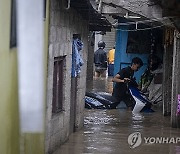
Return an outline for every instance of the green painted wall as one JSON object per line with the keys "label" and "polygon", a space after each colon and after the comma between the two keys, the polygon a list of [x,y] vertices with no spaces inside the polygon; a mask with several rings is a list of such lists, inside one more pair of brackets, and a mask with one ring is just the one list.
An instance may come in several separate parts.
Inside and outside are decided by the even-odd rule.
{"label": "green painted wall", "polygon": [[27,134],[23,134],[21,137],[22,141],[21,139],[21,148],[22,146],[21,153],[24,154],[43,154],[45,153],[44,146],[44,133],[25,133]]}
{"label": "green painted wall", "polygon": [[[0,154],[20,154],[20,152],[26,154],[43,154],[45,151],[45,131],[40,133],[32,133],[20,134],[19,120],[18,101],[18,79],[17,70],[18,72],[17,65],[17,48],[10,48],[10,30],[11,4],[11,0],[1,0],[0,3],[0,126]],[[47,74],[48,41],[49,35],[48,37],[49,25],[49,0],[47,0],[46,9],[46,18],[44,21],[44,52],[44,82],[46,88],[47,77],[46,79]],[[46,103],[46,89],[45,87],[44,91],[45,95],[44,102],[44,108]],[[45,108],[44,109],[44,113],[46,113]]]}
{"label": "green painted wall", "polygon": [[11,5],[10,0],[1,0],[0,3],[0,126],[0,154],[19,154],[19,124],[18,103],[18,93],[17,72],[17,55],[16,48],[10,49],[9,45],[10,41],[10,13]]}

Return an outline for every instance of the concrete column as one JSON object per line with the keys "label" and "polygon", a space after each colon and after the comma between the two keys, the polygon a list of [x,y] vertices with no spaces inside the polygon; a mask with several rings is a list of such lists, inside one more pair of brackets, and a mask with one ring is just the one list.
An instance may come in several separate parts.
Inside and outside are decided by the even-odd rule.
{"label": "concrete column", "polygon": [[88,55],[87,60],[87,79],[86,77],[87,88],[90,89],[92,88],[93,75],[94,71],[93,69],[94,59],[94,42],[95,38],[92,36],[95,36],[91,33],[89,38],[88,45],[88,53],[87,57]]}
{"label": "concrete column", "polygon": [[177,104],[178,94],[180,94],[180,80],[179,82],[180,71],[179,66],[180,68],[180,33],[179,33],[176,31],[175,30],[174,37],[174,43],[173,60],[173,65],[172,82],[172,94],[171,105],[172,103],[171,108],[171,121],[172,127],[176,127],[180,128],[180,116],[177,116],[176,114],[177,108]]}
{"label": "concrete column", "polygon": [[164,54],[163,67],[164,72],[163,73],[163,94],[162,92],[163,96],[163,115],[165,116],[170,115],[171,109],[171,103],[170,105],[171,99],[171,92],[172,88],[171,90],[172,80],[172,58],[173,50],[173,46],[168,46],[170,47],[165,46]]}
{"label": "concrete column", "polygon": [[171,111],[171,99],[172,83],[172,70],[173,54],[173,47],[172,40],[170,43],[170,38],[167,37],[171,35],[167,35],[172,31],[174,30],[166,29],[165,36],[165,40],[166,40],[164,49],[163,70],[163,82],[162,86],[163,90],[162,94],[163,98],[163,115],[165,116],[170,115]]}
{"label": "concrete column", "polygon": [[26,154],[30,154],[34,153],[43,154],[44,152],[44,105],[45,105],[44,101],[45,97],[44,91],[44,53],[43,44],[44,40],[43,31],[44,33],[43,24],[43,0],[26,0],[28,1],[21,0],[17,0],[17,11],[18,25],[17,23],[18,31],[17,29],[18,35],[18,65],[19,87],[19,100],[21,132],[22,140],[22,144],[21,153]]}

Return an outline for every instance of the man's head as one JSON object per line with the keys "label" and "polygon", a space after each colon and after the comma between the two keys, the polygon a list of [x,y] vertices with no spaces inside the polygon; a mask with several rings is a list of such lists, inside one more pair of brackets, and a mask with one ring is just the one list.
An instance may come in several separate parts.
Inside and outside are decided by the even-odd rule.
{"label": "man's head", "polygon": [[103,48],[104,49],[106,45],[104,41],[99,41],[98,43],[98,47],[101,48]]}
{"label": "man's head", "polygon": [[141,59],[137,57],[136,57],[132,59],[131,65],[131,69],[135,71],[138,71],[141,66],[142,68],[143,64],[143,63]]}

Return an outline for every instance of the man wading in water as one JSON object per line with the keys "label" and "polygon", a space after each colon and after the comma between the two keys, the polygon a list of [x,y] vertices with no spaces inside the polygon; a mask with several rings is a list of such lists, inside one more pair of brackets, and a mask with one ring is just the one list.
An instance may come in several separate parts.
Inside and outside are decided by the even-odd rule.
{"label": "man wading in water", "polygon": [[113,91],[112,96],[116,99],[116,103],[113,104],[113,108],[117,108],[115,107],[122,101],[124,101],[128,109],[132,109],[132,108],[134,105],[128,92],[127,84],[125,83],[129,82],[134,85],[137,86],[138,86],[133,77],[134,76],[134,72],[138,71],[143,65],[143,63],[141,59],[137,57],[136,57],[132,59],[131,66],[129,66],[120,70],[114,77],[112,80],[112,81],[116,83],[113,89]]}

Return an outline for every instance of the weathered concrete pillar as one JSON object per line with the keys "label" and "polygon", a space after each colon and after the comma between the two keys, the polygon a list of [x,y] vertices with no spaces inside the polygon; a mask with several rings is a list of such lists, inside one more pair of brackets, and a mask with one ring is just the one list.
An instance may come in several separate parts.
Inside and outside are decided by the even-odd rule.
{"label": "weathered concrete pillar", "polygon": [[180,68],[179,70],[180,64],[180,33],[179,33],[176,31],[175,30],[174,37],[174,43],[173,60],[173,65],[172,82],[172,94],[171,105],[172,103],[171,108],[171,121],[172,127],[180,127],[180,116],[178,116],[176,115],[177,107],[178,94],[180,94],[180,82],[179,78],[180,74]]}
{"label": "weathered concrete pillar", "polygon": [[43,1],[29,0],[25,1],[21,0],[17,0],[17,13],[18,21],[17,25],[18,47],[18,76],[19,80],[18,82],[19,92],[18,90],[19,96],[20,125],[21,141],[22,146],[20,152],[24,154],[30,154],[34,153],[43,154],[45,149],[44,142],[44,137],[45,111],[44,113],[45,105],[45,94],[44,85],[45,81],[44,72],[44,61],[45,55],[43,45],[44,47],[44,37],[43,33],[44,29],[43,18]]}
{"label": "weathered concrete pillar", "polygon": [[172,70],[173,54],[173,41],[171,36],[173,36],[173,30],[168,28],[167,27],[165,34],[165,46],[164,51],[163,68],[163,86],[163,94],[162,92],[163,98],[163,115],[165,116],[170,115],[171,109],[171,99],[172,83]]}
{"label": "weathered concrete pillar", "polygon": [[92,86],[93,77],[94,69],[93,71],[94,56],[94,46],[95,40],[93,32],[92,31],[89,35],[88,46],[87,65],[87,76],[86,80],[87,84],[87,88],[92,88],[90,87],[88,86]]}

